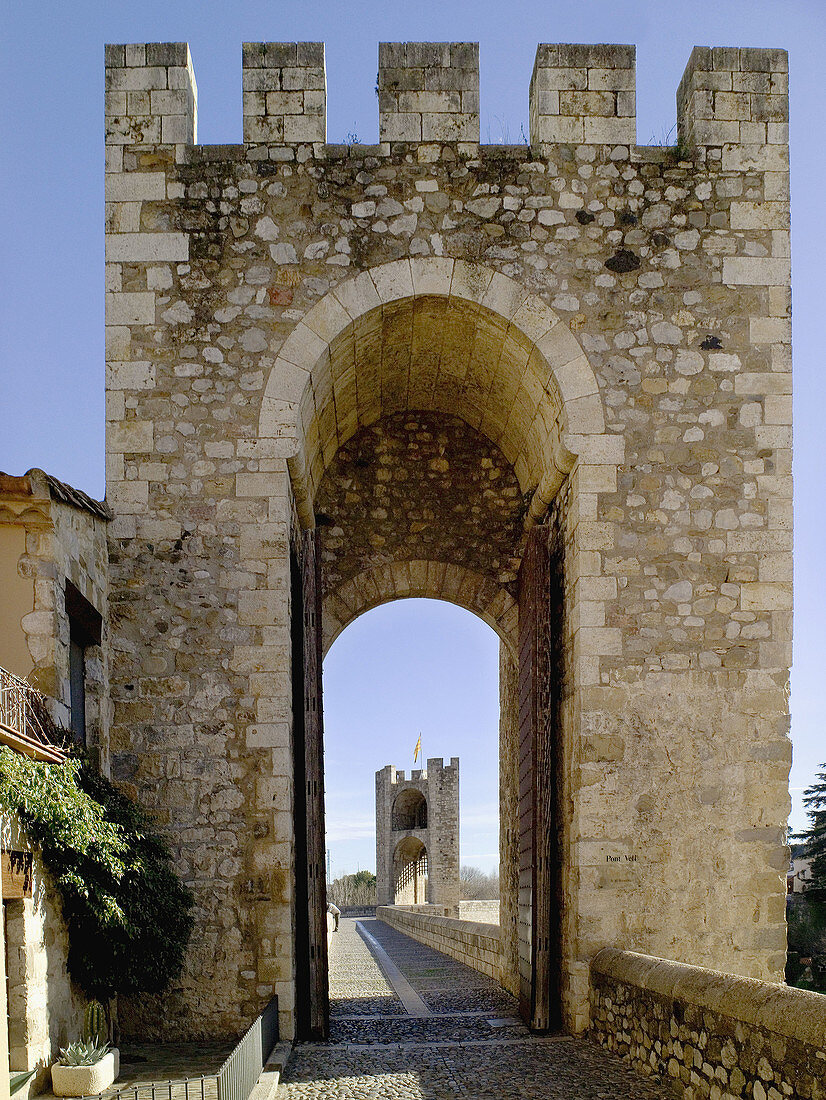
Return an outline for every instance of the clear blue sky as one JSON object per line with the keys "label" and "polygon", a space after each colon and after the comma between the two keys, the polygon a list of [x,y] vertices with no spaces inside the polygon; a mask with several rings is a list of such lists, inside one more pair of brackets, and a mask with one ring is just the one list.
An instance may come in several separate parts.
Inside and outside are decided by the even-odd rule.
{"label": "clear blue sky", "polygon": [[[819,323],[826,247],[822,197],[826,142],[822,51],[826,36],[826,5],[820,0],[698,0],[686,6],[651,0],[593,0],[577,5],[550,0],[463,0],[393,4],[355,0],[303,0],[299,3],[193,0],[5,3],[0,55],[1,206],[5,214],[0,305],[0,377],[3,406],[0,468],[16,474],[38,465],[98,497],[103,494],[103,42],[190,41],[200,99],[199,138],[208,144],[241,140],[240,43],[244,40],[322,40],[326,43],[329,140],[338,141],[355,132],[366,143],[377,138],[377,105],[374,91],[379,40],[475,40],[480,42],[482,139],[516,142],[527,123],[528,85],[537,42],[625,42],[637,45],[638,142],[662,142],[675,122],[675,91],[693,44],[787,47],[791,66],[794,326],[795,350],[796,608],[793,707],[795,826],[802,824],[798,795],[826,755],[822,718],[826,573],[821,564],[825,535],[821,497],[823,393]],[[441,703],[451,714],[474,714],[461,736],[434,738],[432,753],[473,757],[477,729],[495,729],[496,711],[475,711],[485,694],[477,689],[496,645],[492,632],[458,611],[437,609],[435,621],[400,602],[365,617],[340,638],[327,660],[329,753],[337,752],[337,740],[365,746],[382,738],[384,728],[367,728],[363,704],[367,696],[397,718],[399,764],[409,766],[408,732],[438,724],[420,692],[375,699],[376,682],[397,683],[399,646],[381,645],[382,630],[406,631],[406,644],[428,651],[445,642],[456,671],[444,680],[468,685],[466,694]],[[333,687],[340,661],[369,671],[340,692]],[[372,842],[347,841],[350,863],[372,866]],[[470,795],[465,817],[486,812],[487,788]],[[465,842],[466,855],[488,852],[490,844]],[[471,627],[488,643],[469,644]]]}

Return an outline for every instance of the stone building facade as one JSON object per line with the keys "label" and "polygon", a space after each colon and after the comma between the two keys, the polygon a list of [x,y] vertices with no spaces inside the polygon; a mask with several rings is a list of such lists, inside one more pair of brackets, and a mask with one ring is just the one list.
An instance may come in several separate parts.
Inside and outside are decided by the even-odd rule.
{"label": "stone building facade", "polygon": [[[306,960],[294,865],[304,806],[319,804],[321,775],[296,763],[305,728],[321,729],[319,693],[303,681],[318,652],[365,609],[406,595],[445,598],[478,613],[502,638],[502,936],[512,975],[535,1025],[587,1026],[589,959],[606,944],[774,980],[783,974],[791,618],[791,379],[787,58],[782,50],[695,48],[677,93],[679,143],[674,149],[636,146],[633,47],[540,45],[530,88],[530,145],[479,145],[478,48],[472,44],[381,44],[379,51],[379,145],[326,144],[323,46],[312,42],[245,45],[243,145],[196,146],[196,84],[185,44],[107,47],[107,468],[112,626],[113,775],[154,809],[198,898],[198,928],[181,988],[159,1001],[136,1006],[135,1025],[165,1035],[217,1035],[240,1029],[275,991],[280,996],[282,1035],[291,1036]],[[551,925],[529,900],[540,886]]]}
{"label": "stone building facade", "polygon": [[[108,767],[108,557],[106,528],[110,515],[108,507],[36,468],[19,477],[0,473],[0,667],[41,690],[58,726],[70,730],[104,772]],[[17,819],[0,818],[1,851],[29,855],[32,868],[24,889],[3,897],[3,948],[7,967],[9,1064],[10,1070],[36,1072],[27,1087],[31,1095],[48,1085],[48,1070],[62,1047],[82,1036],[85,999],[70,979],[67,967],[69,944],[60,899]],[[9,690],[5,673],[0,673],[3,688]]]}
{"label": "stone building facade", "polygon": [[409,904],[430,904],[443,907],[447,915],[458,916],[460,895],[459,788],[459,759],[454,757],[446,767],[442,758],[428,759],[426,769],[412,771],[409,780],[391,764],[376,772],[376,885],[378,905]]}
{"label": "stone building facade", "polygon": [[52,717],[59,727],[71,729],[105,772],[108,766],[108,658],[108,553],[106,529],[111,514],[107,506],[38,469],[32,469],[21,477],[0,473],[0,586],[3,592],[3,615],[0,636],[0,666],[31,684],[49,699],[54,709]]}

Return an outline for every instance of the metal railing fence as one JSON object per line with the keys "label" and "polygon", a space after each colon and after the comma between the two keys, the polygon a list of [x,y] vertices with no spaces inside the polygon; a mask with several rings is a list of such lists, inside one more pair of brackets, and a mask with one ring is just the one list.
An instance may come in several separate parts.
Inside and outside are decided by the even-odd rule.
{"label": "metal railing fence", "polygon": [[212,1074],[191,1078],[137,1084],[122,1088],[113,1087],[84,1100],[218,1100],[217,1075]]}
{"label": "metal railing fence", "polygon": [[81,1100],[248,1100],[278,1040],[278,998],[274,996],[233,1049],[217,1073],[182,1079],[139,1083],[122,1088],[112,1087],[92,1097],[85,1097]]}
{"label": "metal railing fence", "polygon": [[[18,751],[36,758],[60,763],[65,757],[65,750],[61,747],[62,735],[50,717],[45,697],[25,681],[0,666],[0,730],[4,730],[3,737],[4,743],[11,744]],[[6,734],[12,734],[10,741]]]}
{"label": "metal railing fence", "polygon": [[262,1013],[253,1023],[226,1060],[217,1075],[217,1100],[247,1100],[256,1084],[278,1038],[278,999],[274,996]]}

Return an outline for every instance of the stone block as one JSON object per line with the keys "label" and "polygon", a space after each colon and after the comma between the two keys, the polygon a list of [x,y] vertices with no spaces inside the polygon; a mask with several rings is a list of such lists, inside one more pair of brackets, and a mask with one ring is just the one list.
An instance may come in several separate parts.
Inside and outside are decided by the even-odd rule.
{"label": "stone block", "polygon": [[168,88],[167,77],[167,69],[162,67],[144,67],[140,68],[108,69],[106,76],[106,88],[110,91],[135,91],[164,90]]}
{"label": "stone block", "polygon": [[153,66],[179,67],[186,68],[192,65],[188,44],[184,42],[178,43],[148,43],[145,48],[146,52],[146,65]]}
{"label": "stone block", "polygon": [[154,201],[162,201],[166,196],[166,181],[165,174],[161,172],[131,172],[129,173],[107,173],[105,183],[106,200],[113,202]]}
{"label": "stone block", "polygon": [[422,140],[422,120],[419,114],[388,114],[383,115],[380,124],[380,140],[387,142],[418,142]]}
{"label": "stone block", "polygon": [[175,232],[159,232],[151,233],[138,233],[110,235],[106,238],[106,258],[108,262],[152,263],[167,261],[186,261],[189,256],[189,240],[186,234]]}
{"label": "stone block", "polygon": [[790,278],[790,265],[788,260],[765,257],[724,257],[723,262],[723,282],[732,285],[775,286],[788,285]]}
{"label": "stone block", "polygon": [[305,114],[301,115],[284,115],[284,141],[289,144],[325,142],[326,138],[326,120],[324,116],[318,117]]}
{"label": "stone block", "polygon": [[278,68],[297,65],[297,43],[253,43],[247,42],[242,44],[242,65],[243,69],[256,68]]}
{"label": "stone block", "polygon": [[107,387],[111,390],[141,390],[154,388],[155,383],[155,368],[153,364],[147,361],[136,361],[126,362],[108,361],[106,366],[107,378]]}
{"label": "stone block", "polygon": [[584,118],[584,132],[583,139],[585,144],[633,145],[636,141],[636,116],[625,118]]}
{"label": "stone block", "polygon": [[153,449],[154,432],[152,423],[147,421],[127,420],[120,423],[113,423],[107,424],[106,440],[107,451],[115,454],[140,453],[151,453]]}
{"label": "stone block", "polygon": [[763,229],[768,230],[788,230],[790,223],[789,206],[784,202],[751,202],[741,201],[731,203],[730,210],[731,228],[737,230]]}
{"label": "stone block", "polygon": [[155,323],[155,295],[151,292],[134,292],[124,293],[106,293],[106,318],[107,324],[118,325],[149,325]]}

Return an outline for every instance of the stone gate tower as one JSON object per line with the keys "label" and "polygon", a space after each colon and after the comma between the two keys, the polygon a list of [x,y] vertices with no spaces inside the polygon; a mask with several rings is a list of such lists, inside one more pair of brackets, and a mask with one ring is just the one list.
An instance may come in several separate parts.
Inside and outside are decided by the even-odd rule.
{"label": "stone gate tower", "polygon": [[118,1006],[123,1035],[221,1038],[241,1032],[275,993],[282,1036],[324,1037],[328,1029],[325,893],[322,655],[338,634],[370,607],[411,596],[443,599],[476,613],[500,635],[501,977],[534,1029],[588,1027],[590,959],[608,945],[757,978],[782,980],[785,946],[792,586],[791,359],[787,54],[774,49],[695,47],[677,91],[678,144],[669,148],[636,145],[634,46],[540,43],[529,88],[529,145],[481,144],[477,43],[380,43],[378,53],[378,143],[370,146],[327,142],[324,46],[318,42],[258,42],[242,46],[243,139],[235,145],[197,145],[195,73],[186,43],[115,44],[106,48],[106,380],[112,777],[154,814],[195,897],[196,931],[177,988]]}
{"label": "stone gate tower", "polygon": [[441,758],[428,759],[426,770],[413,770],[408,781],[404,772],[389,764],[376,773],[377,904],[436,904],[450,910],[449,915],[458,915],[459,889],[459,759],[454,757],[446,768]]}

